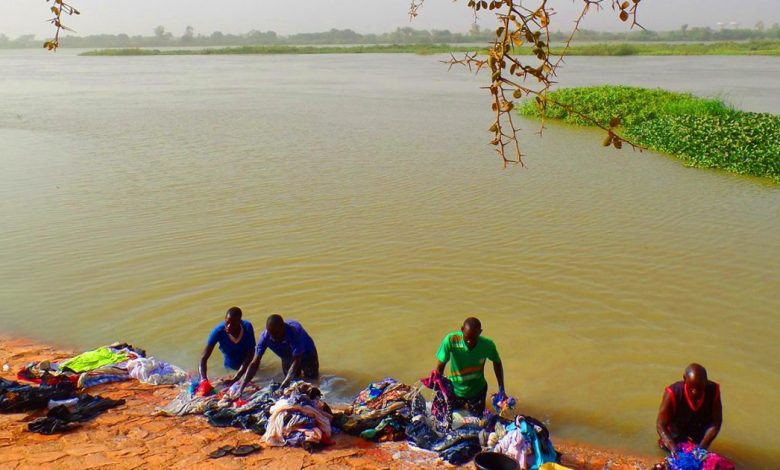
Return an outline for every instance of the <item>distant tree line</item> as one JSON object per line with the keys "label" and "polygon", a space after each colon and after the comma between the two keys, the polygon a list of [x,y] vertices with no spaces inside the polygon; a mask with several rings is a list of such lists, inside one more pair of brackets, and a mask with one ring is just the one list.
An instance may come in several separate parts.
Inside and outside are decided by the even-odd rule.
{"label": "distant tree line", "polygon": [[[495,32],[475,25],[468,33],[454,33],[448,30],[419,30],[408,27],[398,28],[392,32],[377,34],[362,34],[349,29],[332,29],[326,32],[304,33],[282,36],[273,31],[260,31],[254,30],[244,34],[230,34],[215,32],[209,35],[197,34],[193,26],[187,26],[181,36],[176,37],[163,26],[155,27],[151,36],[130,36],[126,34],[109,35],[69,36],[62,41],[62,47],[77,48],[104,48],[149,47],[286,45],[394,44],[445,44],[484,43],[495,39]],[[767,39],[780,39],[780,23],[765,27],[762,22],[758,22],[754,28],[729,28],[715,29],[708,27],[690,27],[683,25],[679,30],[667,31],[635,30],[622,33],[614,33],[589,30],[579,30],[576,42],[637,42],[700,41],[737,41]],[[41,41],[31,34],[24,35],[12,39],[0,33],[0,48],[41,48]],[[551,32],[551,42],[564,42],[569,33]]]}

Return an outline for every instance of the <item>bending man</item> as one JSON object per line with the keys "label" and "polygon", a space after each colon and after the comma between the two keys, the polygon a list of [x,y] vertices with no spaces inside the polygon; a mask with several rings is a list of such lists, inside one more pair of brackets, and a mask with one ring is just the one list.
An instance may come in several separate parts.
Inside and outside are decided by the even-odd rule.
{"label": "bending man", "polygon": [[443,340],[437,353],[438,364],[437,369],[440,374],[444,373],[447,363],[450,363],[450,379],[454,386],[455,399],[451,409],[466,409],[476,415],[480,415],[484,412],[488,388],[484,373],[484,367],[487,359],[492,360],[500,395],[504,396],[504,380],[503,367],[495,345],[493,341],[482,336],[481,322],[477,318],[471,317],[465,320],[460,331],[450,333]]}
{"label": "bending man", "polygon": [[252,358],[256,343],[253,327],[250,322],[242,320],[242,310],[237,307],[231,307],[227,312],[223,323],[216,326],[208,337],[207,345],[202,354],[199,371],[202,380],[208,381],[207,372],[207,364],[216,344],[224,355],[224,366],[228,369],[237,370],[236,376],[224,382],[229,385],[240,379],[245,372]]}
{"label": "bending man", "polygon": [[707,449],[719,433],[722,423],[722,407],[719,384],[708,380],[705,368],[698,364],[693,363],[686,368],[682,381],[678,381],[665,389],[657,420],[657,429],[660,439],[659,444],[668,451],[675,452],[678,444],[686,442],[692,442],[696,445]]}
{"label": "bending man", "polygon": [[261,334],[255,350],[254,356],[243,379],[240,391],[253,379],[257,371],[265,351],[270,348],[282,360],[282,369],[285,377],[281,384],[280,389],[284,389],[293,379],[302,376],[307,379],[316,379],[319,375],[319,369],[318,354],[313,340],[304,329],[301,324],[293,320],[284,321],[280,315],[273,314],[268,317],[265,331]]}

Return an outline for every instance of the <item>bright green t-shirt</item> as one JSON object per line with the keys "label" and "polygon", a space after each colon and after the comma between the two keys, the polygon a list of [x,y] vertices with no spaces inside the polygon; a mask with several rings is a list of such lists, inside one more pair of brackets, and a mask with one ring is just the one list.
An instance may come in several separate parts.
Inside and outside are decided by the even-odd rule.
{"label": "bright green t-shirt", "polygon": [[487,358],[496,364],[501,362],[494,342],[487,338],[480,336],[474,348],[470,350],[464,340],[462,332],[458,331],[449,334],[444,338],[437,353],[437,359],[443,363],[450,362],[450,374],[449,379],[453,382],[455,394],[462,398],[471,398],[483,391],[487,384],[484,374],[484,366]]}

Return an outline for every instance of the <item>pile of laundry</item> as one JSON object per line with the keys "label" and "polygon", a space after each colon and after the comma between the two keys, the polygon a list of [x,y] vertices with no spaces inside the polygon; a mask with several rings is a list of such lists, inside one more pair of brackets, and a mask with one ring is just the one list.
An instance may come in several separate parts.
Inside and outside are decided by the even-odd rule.
{"label": "pile of laundry", "polygon": [[144,350],[125,343],[116,343],[85,352],[67,360],[56,363],[48,360],[28,364],[17,373],[17,380],[46,385],[69,383],[80,389],[86,389],[101,384],[137,379],[143,383],[156,385],[181,383],[188,379],[185,371],[175,366],[151,357],[147,358]]}
{"label": "pile of laundry", "polygon": [[359,393],[350,406],[341,413],[337,414],[334,421],[335,426],[349,434],[356,435],[374,441],[384,441],[399,440],[405,438],[405,428],[416,414],[425,413],[425,401],[419,394],[419,390],[390,378],[381,381],[372,383]]}
{"label": "pile of laundry", "polygon": [[70,431],[81,423],[92,419],[110,409],[124,404],[125,400],[113,400],[101,397],[77,393],[75,385],[70,382],[65,382],[48,385],[44,384],[39,386],[28,385],[0,378],[0,413],[11,413],[32,412],[48,409],[46,416],[37,418],[28,423],[28,430],[32,432],[49,435]]}
{"label": "pile of laundry", "polygon": [[331,443],[332,430],[331,423],[333,417],[330,408],[322,399],[322,391],[308,383],[300,381],[293,383],[283,390],[279,390],[279,384],[273,383],[259,389],[249,385],[240,398],[235,398],[238,385],[227,388],[216,389],[199,384],[183,387],[178,396],[164,407],[157,410],[156,414],[167,416],[203,415],[213,427],[234,427],[252,431],[263,436],[263,441],[273,446],[303,447],[311,451]]}
{"label": "pile of laundry", "polygon": [[500,414],[515,405],[516,400],[510,397],[500,396],[494,397],[494,406],[499,413],[486,412],[478,417],[467,410],[453,409],[454,392],[451,382],[439,374],[433,372],[430,377],[421,380],[421,385],[433,390],[435,394],[429,408],[420,394],[421,388],[404,384],[390,378],[370,384],[357,395],[349,407],[342,413],[336,415],[334,425],[346,433],[377,441],[406,439],[412,447],[434,452],[442,459],[453,465],[461,465],[470,461],[481,451],[499,452],[517,460],[523,470],[538,470],[543,464],[558,462],[559,457],[550,440],[548,431],[544,424],[530,417],[518,416],[513,420],[503,418]]}
{"label": "pile of laundry", "polygon": [[175,366],[146,355],[144,350],[125,343],[116,343],[82,353],[74,357],[57,362],[47,360],[30,363],[17,372],[17,380],[32,383],[38,386],[0,379],[0,413],[39,412],[47,409],[46,415],[28,422],[28,430],[42,434],[55,434],[70,431],[82,423],[90,420],[110,409],[124,404],[125,400],[114,400],[82,393],[86,389],[97,385],[136,379],[144,383],[157,385],[182,383],[187,380],[186,372]]}
{"label": "pile of laundry", "polygon": [[668,470],[734,470],[735,466],[731,461],[724,457],[697,446],[692,443],[683,443],[678,448],[676,454],[667,458],[665,463]]}

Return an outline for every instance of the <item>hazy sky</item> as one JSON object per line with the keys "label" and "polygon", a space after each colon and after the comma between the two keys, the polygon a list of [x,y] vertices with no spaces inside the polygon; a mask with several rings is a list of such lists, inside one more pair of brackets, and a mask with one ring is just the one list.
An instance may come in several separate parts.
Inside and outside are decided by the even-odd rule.
{"label": "hazy sky", "polygon": [[[410,26],[421,29],[448,29],[452,31],[467,31],[472,21],[471,11],[465,6],[466,0],[427,0],[419,17],[410,23],[407,13],[408,0],[110,0],[72,0],[82,15],[69,20],[68,24],[81,35],[107,33],[112,34],[151,35],[154,27],[161,24],[178,37],[188,25],[193,25],[197,34],[210,34],[215,31],[242,33],[254,29],[263,31],[272,30],[282,34],[323,31],[332,28],[349,28],[359,32],[386,32],[401,26]],[[694,26],[714,26],[719,22],[737,22],[746,27],[752,27],[761,19],[767,27],[780,20],[780,0],[642,0],[641,20],[646,28],[657,30],[677,29],[684,23]],[[13,38],[30,32],[43,37],[51,34],[51,28],[44,20],[49,17],[49,5],[43,0],[0,0],[0,32]],[[574,14],[581,4],[581,0],[549,0],[559,13],[552,29],[569,29]],[[584,27],[593,29],[619,31],[625,28],[616,18],[611,9],[607,8],[600,12],[593,12]],[[482,26],[493,26],[491,13],[482,13],[479,22]],[[527,5],[536,3],[526,0]]]}

